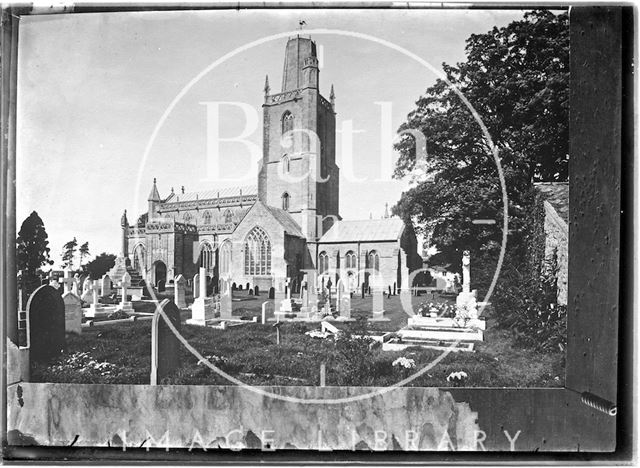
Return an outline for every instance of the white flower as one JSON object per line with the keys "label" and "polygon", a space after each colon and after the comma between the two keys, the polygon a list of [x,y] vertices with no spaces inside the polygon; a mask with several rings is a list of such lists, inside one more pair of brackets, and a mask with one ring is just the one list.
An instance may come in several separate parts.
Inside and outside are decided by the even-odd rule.
{"label": "white flower", "polygon": [[458,371],[460,372],[453,372],[448,376],[446,380],[449,382],[453,380],[461,381],[467,378],[469,378],[468,377],[467,373],[463,371]]}
{"label": "white flower", "polygon": [[404,357],[400,357],[393,361],[392,366],[401,366],[407,369],[414,368],[415,366],[415,362],[413,359],[409,359]]}

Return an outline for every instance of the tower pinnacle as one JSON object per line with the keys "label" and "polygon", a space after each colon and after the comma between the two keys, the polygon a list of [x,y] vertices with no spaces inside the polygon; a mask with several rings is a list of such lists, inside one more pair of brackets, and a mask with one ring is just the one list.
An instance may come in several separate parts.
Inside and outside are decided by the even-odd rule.
{"label": "tower pinnacle", "polygon": [[332,83],[330,93],[330,102],[333,108],[335,109],[335,98],[334,87]]}
{"label": "tower pinnacle", "polygon": [[269,96],[270,90],[268,75],[266,75],[265,78],[265,84],[264,89],[265,97]]}

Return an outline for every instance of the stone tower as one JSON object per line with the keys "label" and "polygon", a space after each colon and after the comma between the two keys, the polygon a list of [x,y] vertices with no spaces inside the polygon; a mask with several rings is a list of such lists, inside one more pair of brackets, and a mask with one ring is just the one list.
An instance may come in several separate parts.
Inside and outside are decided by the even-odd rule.
{"label": "stone tower", "polygon": [[308,241],[314,242],[332,225],[332,216],[339,217],[339,169],[335,163],[335,117],[333,87],[331,102],[324,98],[319,92],[319,69],[315,43],[309,38],[297,36],[288,40],[285,51],[281,93],[271,95],[268,78],[265,83],[265,101],[263,105],[264,130],[263,139],[263,159],[258,181],[258,196],[265,204],[287,210],[299,224]]}

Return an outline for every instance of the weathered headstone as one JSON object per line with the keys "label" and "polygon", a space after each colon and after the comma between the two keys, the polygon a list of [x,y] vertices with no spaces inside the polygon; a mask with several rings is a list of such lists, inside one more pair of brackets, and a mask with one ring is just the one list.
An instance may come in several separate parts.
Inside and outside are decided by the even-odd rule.
{"label": "weathered headstone", "polygon": [[194,300],[200,296],[200,292],[199,288],[200,284],[200,274],[196,273],[193,278],[192,285],[193,292],[193,296]]}
{"label": "weathered headstone", "polygon": [[272,302],[270,301],[264,301],[262,305],[261,323],[266,324],[269,315],[272,315],[274,311],[274,307]]}
{"label": "weathered headstone", "polygon": [[26,306],[29,318],[30,352],[31,360],[37,362],[45,362],[58,355],[66,347],[65,334],[65,303],[56,289],[48,285],[43,285],[36,289],[30,297]]}
{"label": "weathered headstone", "polygon": [[183,275],[180,274],[174,281],[174,297],[175,303],[177,307],[182,309],[187,307],[185,296],[186,294],[186,280]]}
{"label": "weathered headstone", "polygon": [[70,292],[66,292],[62,297],[64,303],[65,325],[65,331],[69,333],[74,333],[81,334],[82,314],[82,308],[81,301],[77,296]]}
{"label": "weathered headstone", "polygon": [[254,295],[258,296],[260,292],[259,289],[258,285],[255,285],[254,288]]}
{"label": "weathered headstone", "polygon": [[99,299],[101,287],[101,280],[96,280],[91,282],[89,286],[89,291],[91,294],[91,303],[85,314],[86,317],[93,318],[101,316],[107,315],[115,310],[111,307],[106,307],[102,304],[99,303]]}
{"label": "weathered headstone", "polygon": [[369,286],[373,296],[372,301],[372,306],[373,318],[368,320],[375,321],[389,321],[389,319],[384,317],[384,291],[382,287],[383,282],[380,275],[376,275],[373,280],[374,284]]}
{"label": "weathered headstone", "polygon": [[250,283],[247,282],[246,285],[246,289],[249,290],[250,288]]}
{"label": "weathered headstone", "polygon": [[72,283],[72,287],[71,292],[80,298],[80,294],[81,295],[79,291],[80,285],[80,278],[78,274],[77,273],[73,275],[74,282]]}
{"label": "weathered headstone", "polygon": [[192,315],[190,319],[185,323],[194,325],[205,326],[207,321],[212,320],[214,317],[215,312],[212,298],[206,295],[207,290],[206,285],[206,269],[201,267],[196,279],[194,276],[194,290],[197,283],[197,292],[199,293],[191,307]]}
{"label": "weathered headstone", "polygon": [[271,299],[269,300],[275,299],[275,289],[274,287],[270,287],[268,293],[268,299]]}
{"label": "weathered headstone", "polygon": [[81,300],[86,303],[90,303],[92,299],[92,282],[91,278],[87,275],[82,283],[82,293]]}
{"label": "weathered headstone", "polygon": [[225,280],[222,287],[220,294],[220,318],[225,319],[232,319],[232,293],[231,288],[228,281]]}
{"label": "weathered headstone", "polygon": [[151,374],[150,379],[151,385],[158,385],[165,378],[171,375],[180,365],[180,342],[167,323],[160,311],[164,313],[175,329],[180,332],[180,309],[169,299],[164,299],[159,305],[154,314],[152,324]]}
{"label": "weathered headstone", "polygon": [[477,319],[478,315],[476,295],[470,291],[470,255],[469,251],[464,251],[462,259],[463,282],[462,287],[462,292],[456,297],[456,303],[457,315],[472,319]]}
{"label": "weathered headstone", "polygon": [[111,280],[108,274],[104,274],[100,280],[101,284],[101,296],[104,297],[108,296],[112,293],[111,288]]}
{"label": "weathered headstone", "polygon": [[346,289],[342,280],[339,280],[338,284],[337,301],[337,309],[342,317],[346,319],[351,319],[351,297],[350,292]]}
{"label": "weathered headstone", "polygon": [[165,292],[166,288],[166,284],[165,280],[159,280],[157,284],[158,293],[159,292]]}
{"label": "weathered headstone", "polygon": [[128,301],[128,288],[131,284],[131,278],[128,272],[125,272],[120,282],[121,294],[121,301],[116,310],[120,310],[126,313],[133,313],[134,311],[131,301]]}

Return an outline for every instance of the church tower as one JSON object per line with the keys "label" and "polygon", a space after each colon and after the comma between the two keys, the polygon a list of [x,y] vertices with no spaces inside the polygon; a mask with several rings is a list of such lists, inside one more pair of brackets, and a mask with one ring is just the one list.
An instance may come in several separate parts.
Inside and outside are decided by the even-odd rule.
{"label": "church tower", "polygon": [[263,158],[258,181],[258,194],[261,201],[268,205],[284,209],[297,221],[308,241],[314,242],[332,225],[333,217],[339,217],[339,169],[335,163],[335,115],[333,86],[331,90],[331,102],[324,98],[319,92],[319,66],[316,51],[316,44],[309,38],[297,36],[288,40],[285,51],[281,93],[270,94],[269,80],[265,81],[265,101],[263,105]]}

